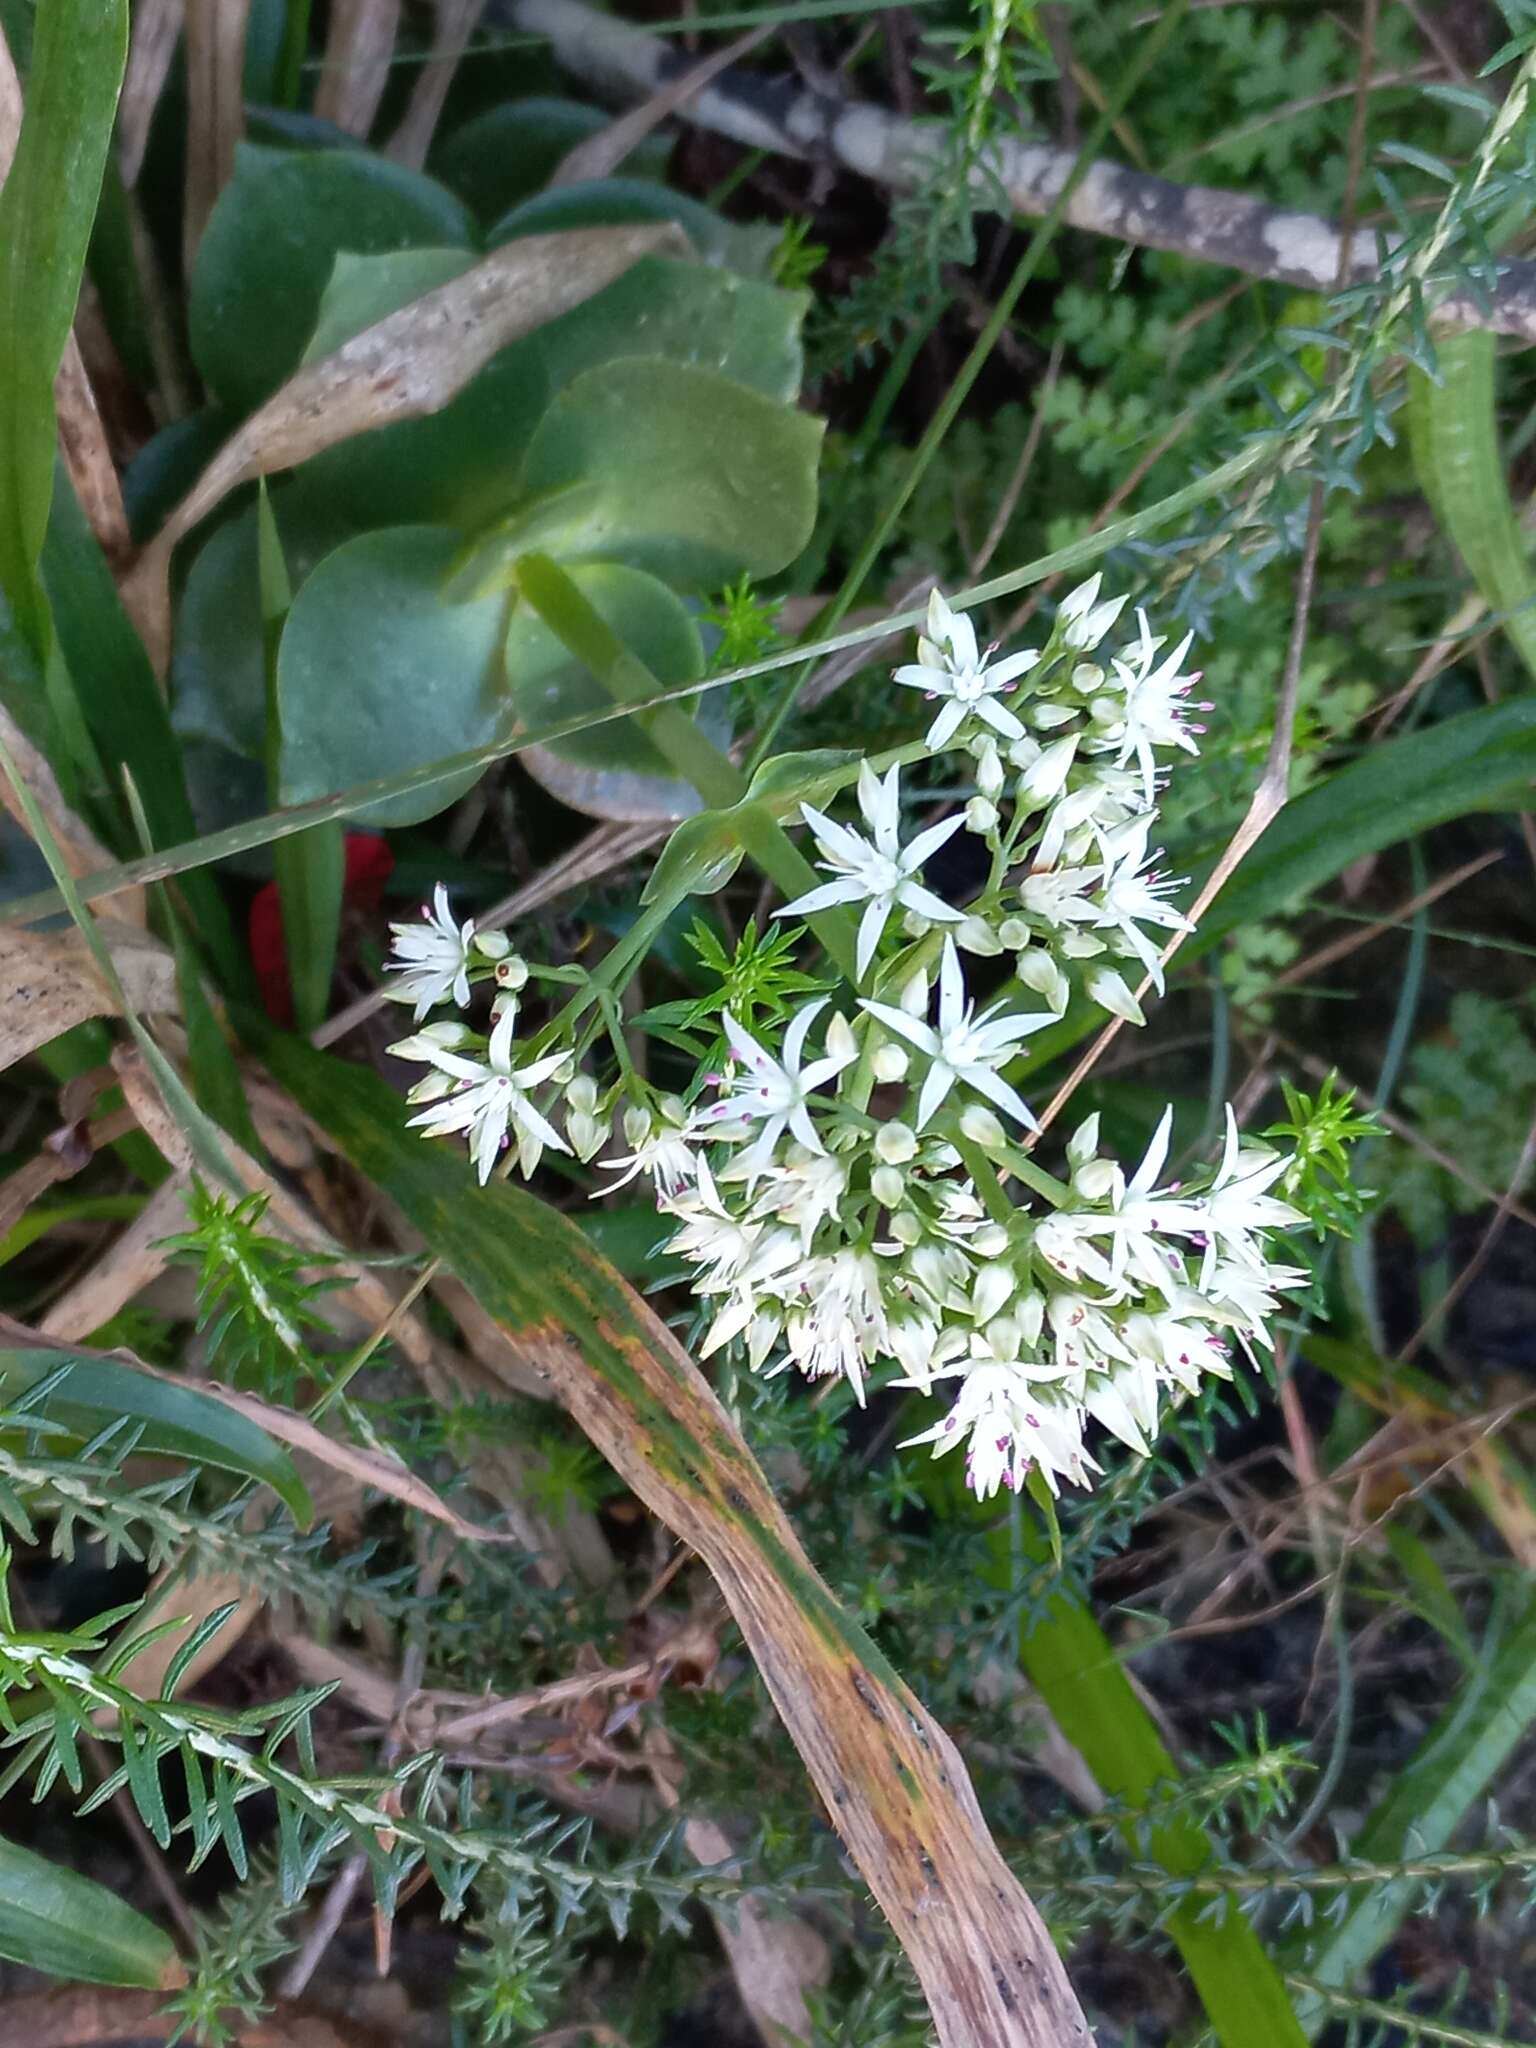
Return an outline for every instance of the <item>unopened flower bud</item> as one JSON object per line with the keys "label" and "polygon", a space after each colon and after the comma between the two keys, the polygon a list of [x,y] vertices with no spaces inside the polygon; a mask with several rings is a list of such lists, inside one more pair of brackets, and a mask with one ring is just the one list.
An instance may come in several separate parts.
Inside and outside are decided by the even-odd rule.
{"label": "unopened flower bud", "polygon": [[904,985],[899,996],[899,1007],[909,1015],[919,1017],[926,1016],[928,1005],[928,980],[920,968],[912,974]]}
{"label": "unopened flower bud", "polygon": [[472,1034],[467,1026],[457,1020],[441,1020],[424,1025],[416,1036],[444,1049],[451,1049],[462,1045]]}
{"label": "unopened flower bud", "polygon": [[891,1216],[890,1223],[891,1234],[897,1242],[909,1249],[920,1243],[923,1235],[923,1222],[912,1210],[901,1210]]}
{"label": "unopened flower bud", "polygon": [[995,805],[987,797],[978,795],[969,800],[965,808],[966,831],[979,835],[984,835],[994,830],[998,822],[999,813]]}
{"label": "unopened flower bud", "polygon": [[828,1056],[851,1062],[857,1055],[857,1043],[851,1026],[846,1016],[836,1011],[832,1016],[826,1031],[825,1043]]}
{"label": "unopened flower bud", "polygon": [[1007,1231],[1000,1223],[989,1221],[976,1230],[970,1240],[970,1247],[977,1257],[988,1259],[999,1259],[1009,1249],[1010,1239]]}
{"label": "unopened flower bud", "polygon": [[496,961],[495,978],[497,986],[515,993],[525,986],[529,978],[529,971],[526,961],[516,954],[510,952]]}
{"label": "unopened flower bud", "polygon": [[1098,1200],[1109,1194],[1114,1184],[1117,1169],[1114,1161],[1106,1158],[1095,1158],[1086,1162],[1074,1175],[1074,1188],[1087,1200]]}
{"label": "unopened flower bud", "polygon": [[1069,995],[1069,985],[1059,966],[1046,949],[1040,946],[1018,954],[1016,972],[1021,983],[1044,998],[1052,1011],[1059,1013],[1065,1010]]}
{"label": "unopened flower bud", "polygon": [[1030,720],[1037,730],[1049,731],[1067,723],[1077,716],[1076,710],[1071,706],[1042,701],[1032,707],[1029,714]]}
{"label": "unopened flower bud", "polygon": [[905,1078],[910,1064],[908,1054],[901,1046],[892,1042],[887,1042],[876,1048],[871,1059],[871,1070],[878,1081],[886,1083],[898,1082]]}
{"label": "unopened flower bud", "polygon": [[1006,1140],[1003,1126],[995,1114],[982,1104],[969,1103],[962,1112],[959,1121],[960,1130],[965,1137],[991,1155],[999,1153]]}
{"label": "unopened flower bud", "polygon": [[1138,1026],[1145,1023],[1144,1015],[1134,993],[1121,975],[1111,967],[1105,966],[1094,971],[1088,978],[1087,991],[1091,998],[1112,1014]]}
{"label": "unopened flower bud", "polygon": [[1016,1276],[1011,1266],[1002,1261],[993,1261],[982,1267],[977,1274],[971,1297],[971,1313],[977,1324],[986,1324],[999,1314],[1014,1293],[1016,1286]]}
{"label": "unopened flower bud", "polygon": [[1036,747],[1033,759],[1027,764],[1022,764],[1021,795],[1037,803],[1050,803],[1060,794],[1077,753],[1078,735],[1072,734],[1041,749]]}
{"label": "unopened flower bud", "polygon": [[995,1354],[1002,1359],[1016,1357],[1021,1347],[1021,1333],[1017,1321],[1012,1316],[1002,1315],[992,1320],[987,1327],[986,1334],[988,1343]]}
{"label": "unopened flower bud", "polygon": [[475,948],[484,958],[498,962],[504,960],[511,953],[511,943],[506,934],[500,931],[476,932],[473,941]]}
{"label": "unopened flower bud", "polygon": [[995,957],[1003,951],[1002,943],[990,924],[980,915],[970,914],[954,927],[954,939],[962,950],[981,957]]}
{"label": "unopened flower bud", "polygon": [[1104,942],[1090,933],[1079,929],[1071,929],[1060,934],[1057,942],[1064,957],[1074,959],[1087,959],[1100,957],[1106,950]]}
{"label": "unopened flower bud", "polygon": [[630,1105],[623,1113],[622,1124],[625,1140],[631,1151],[637,1150],[652,1134],[652,1116],[648,1109],[639,1105]]}
{"label": "unopened flower bud", "polygon": [[408,1090],[406,1100],[413,1105],[433,1102],[449,1094],[458,1084],[455,1078],[438,1070],[430,1072]]}
{"label": "unopened flower bud", "polygon": [[1010,917],[1003,920],[997,928],[997,935],[1002,947],[1019,953],[1029,946],[1032,935],[1030,926],[1020,917]]}
{"label": "unopened flower bud", "polygon": [[977,785],[980,795],[989,799],[996,799],[1004,788],[1006,777],[1002,761],[995,742],[988,740],[977,757]]}
{"label": "unopened flower bud", "polygon": [[1091,696],[1102,688],[1106,679],[1104,669],[1096,663],[1087,661],[1075,664],[1071,672],[1070,680],[1073,688],[1084,696]]}
{"label": "unopened flower bud", "polygon": [[567,1108],[579,1114],[592,1115],[595,1111],[598,1099],[598,1088],[595,1079],[587,1074],[578,1074],[566,1091]]}
{"label": "unopened flower bud", "polygon": [[876,1133],[873,1148],[878,1159],[884,1164],[893,1166],[904,1164],[914,1157],[919,1146],[914,1132],[904,1123],[895,1121],[881,1125]]}
{"label": "unopened flower bud", "polygon": [[1099,1112],[1092,1112],[1076,1129],[1067,1143],[1066,1150],[1068,1160],[1074,1168],[1080,1167],[1097,1154],[1100,1126]]}
{"label": "unopened flower bud", "polygon": [[1024,1297],[1016,1304],[1014,1315],[1019,1325],[1021,1338],[1024,1344],[1031,1347],[1037,1343],[1043,1326],[1045,1304],[1043,1296],[1033,1293]]}
{"label": "unopened flower bud", "polygon": [[576,1156],[584,1162],[590,1160],[602,1146],[608,1134],[609,1126],[607,1119],[598,1118],[587,1112],[573,1108],[568,1111],[566,1122],[566,1134]]}
{"label": "unopened flower bud", "polygon": [[871,1173],[870,1186],[875,1199],[886,1209],[895,1211],[904,1198],[906,1185],[905,1177],[894,1165],[881,1165]]}

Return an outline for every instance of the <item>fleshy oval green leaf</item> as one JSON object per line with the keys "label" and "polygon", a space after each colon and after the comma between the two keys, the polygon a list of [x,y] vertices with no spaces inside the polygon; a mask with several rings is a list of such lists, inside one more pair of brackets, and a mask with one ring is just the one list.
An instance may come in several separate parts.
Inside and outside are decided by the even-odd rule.
{"label": "fleshy oval green leaf", "polygon": [[[532,774],[564,802],[600,818],[685,818],[699,809],[697,793],[671,773],[664,757],[635,722],[610,722],[550,745],[530,747],[522,759]],[[667,686],[695,681],[704,671],[704,652],[696,624],[684,602],[655,577],[620,564],[589,564],[569,572],[584,597],[658,681]],[[519,722],[532,728],[611,707],[612,697],[529,606],[521,603],[513,612],[507,636],[507,676]]]}
{"label": "fleshy oval green leaf", "polygon": [[190,289],[189,334],[194,359],[207,383],[227,405],[245,412],[260,402],[298,365],[316,324],[318,309],[336,257],[343,250],[375,253],[425,245],[470,245],[474,226],[459,200],[429,178],[370,154],[345,150],[282,156],[246,145],[205,229]]}
{"label": "fleshy oval green leaf", "polygon": [[[281,731],[281,796],[289,804],[376,778],[395,776],[456,753],[491,744],[506,734],[513,718],[502,665],[509,599],[503,592],[457,604],[442,595],[459,547],[457,535],[438,526],[385,528],[347,541],[323,561],[298,591],[278,651],[277,691]],[[423,793],[368,807],[358,814],[372,823],[393,826],[423,821],[458,799],[480,776],[477,768]]]}
{"label": "fleshy oval green leaf", "polygon": [[766,577],[785,567],[804,548],[814,524],[821,423],[713,371],[657,360],[625,359],[603,365],[571,381],[546,411],[528,451],[521,480],[524,496],[540,507],[501,536],[510,557],[540,548],[562,562],[621,559],[684,590],[713,589],[744,573]]}

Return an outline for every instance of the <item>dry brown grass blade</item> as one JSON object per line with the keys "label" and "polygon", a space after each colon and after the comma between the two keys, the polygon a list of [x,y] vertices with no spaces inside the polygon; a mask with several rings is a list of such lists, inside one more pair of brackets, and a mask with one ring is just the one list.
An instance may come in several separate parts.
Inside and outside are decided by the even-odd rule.
{"label": "dry brown grass blade", "polygon": [[[5,707],[0,702],[0,741],[14,762],[35,803],[42,812],[73,876],[80,877],[111,863],[113,857],[67,803],[46,756],[30,740]],[[145,891],[137,887],[114,895],[114,915],[121,924],[142,925],[146,917]],[[31,827],[8,774],[0,776],[0,801],[30,838]]]}
{"label": "dry brown grass blade", "polygon": [[170,648],[169,568],[175,544],[241,483],[289,468],[355,435],[439,411],[507,344],[585,301],[645,255],[662,250],[687,253],[687,240],[676,226],[651,224],[526,237],[498,250],[464,274],[384,318],[317,363],[304,366],[235,433],[140,558],[123,585],[123,600],[162,673]]}
{"label": "dry brown grass blade", "polygon": [[269,1065],[310,1115],[324,1122],[358,1170],[390,1195],[529,1360],[535,1361],[583,1431],[639,1499],[703,1559],[730,1607],[774,1704],[846,1845],[908,1954],[928,2001],[943,2048],[1088,2048],[1089,2031],[1047,1930],[991,1839],[958,1750],[816,1573],[757,1461],[706,1379],[663,1322],[594,1250],[573,1222],[504,1182],[479,1188],[460,1162],[417,1142],[402,1126],[397,1099],[380,1076],[276,1036],[264,1048]]}
{"label": "dry brown grass blade", "polygon": [[417,169],[424,164],[449,89],[470,38],[486,4],[486,0],[438,0],[431,53],[418,74],[404,117],[388,144],[386,153],[398,162]]}
{"label": "dry brown grass blade", "polygon": [[73,331],[68,338],[55,382],[55,400],[60,453],[82,509],[114,571],[124,563],[130,551],[130,537],[121,486],[77,339]]}
{"label": "dry brown grass blade", "polygon": [[131,190],[137,183],[154,114],[169,73],[186,12],[186,0],[136,0],[132,14],[129,51],[118,111],[116,135],[119,171],[124,185]]}
{"label": "dry brown grass blade", "polygon": [[98,1258],[54,1300],[38,1325],[45,1334],[61,1342],[83,1340],[122,1310],[162,1273],[169,1259],[163,1242],[186,1226],[186,1175],[177,1173],[161,1184],[128,1226],[114,1238]]}
{"label": "dry brown grass blade", "polygon": [[330,30],[313,112],[352,134],[367,137],[387,84],[401,12],[400,0],[334,0],[330,10]]}
{"label": "dry brown grass blade", "polygon": [[[88,1019],[116,1014],[119,1006],[99,974],[79,932],[41,932],[13,926],[0,930],[0,1071]],[[169,1013],[178,1007],[174,957],[164,944],[139,928],[103,919],[99,927],[136,1013]]]}
{"label": "dry brown grass blade", "polygon": [[184,272],[190,277],[200,240],[215,202],[234,169],[236,146],[244,131],[243,75],[250,0],[186,0],[185,35],[187,101],[187,135],[182,234]]}
{"label": "dry brown grass blade", "polygon": [[765,41],[773,31],[771,27],[758,27],[747,32],[664,85],[636,107],[611,121],[606,128],[576,144],[560,162],[549,182],[551,189],[611,176],[656,127],[711,83],[722,71]]}

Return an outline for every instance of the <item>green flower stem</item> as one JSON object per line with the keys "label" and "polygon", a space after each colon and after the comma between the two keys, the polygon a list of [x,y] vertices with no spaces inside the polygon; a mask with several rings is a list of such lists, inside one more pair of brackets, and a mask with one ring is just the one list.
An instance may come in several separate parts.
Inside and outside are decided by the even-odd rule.
{"label": "green flower stem", "polygon": [[[636,716],[643,729],[680,776],[715,810],[736,809],[736,830],[743,848],[789,900],[816,886],[819,877],[776,820],[744,802],[751,790],[746,776],[707,739],[690,716],[674,705],[663,705]],[[658,695],[662,686],[613,631],[566,573],[547,556],[531,552],[518,559],[515,572],[517,589],[566,648],[584,665],[618,703]],[[806,921],[850,985],[856,982],[853,921],[845,912],[828,912],[809,916]],[[676,905],[666,904],[663,916]]]}
{"label": "green flower stem", "polygon": [[960,1132],[957,1120],[949,1135],[992,1220],[1008,1228],[1016,1218],[1017,1210],[1009,1198],[990,1159],[977,1143]]}
{"label": "green flower stem", "polygon": [[[831,634],[850,608],[937,453],[1052,242],[1071,199],[1098,156],[1130,98],[1166,46],[1184,14],[1189,0],[1171,0],[1151,32],[1146,36],[1083,143],[1052,206],[1038,226],[983,329],[932,418],[898,488],[869,535],[828,607],[812,624],[813,634]],[[763,723],[749,760],[754,768],[766,757],[809,672],[808,662],[791,674]]]}

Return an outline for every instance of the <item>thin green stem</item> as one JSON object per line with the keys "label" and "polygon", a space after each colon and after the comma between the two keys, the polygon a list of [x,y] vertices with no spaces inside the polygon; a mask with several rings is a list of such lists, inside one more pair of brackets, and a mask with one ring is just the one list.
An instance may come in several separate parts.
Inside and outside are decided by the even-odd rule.
{"label": "thin green stem", "polygon": [[[1051,208],[1042,219],[974,345],[924,433],[900,485],[856,557],[826,612],[817,622],[817,631],[825,632],[838,623],[851,606],[931,464],[1053,240],[1072,197],[1096,159],[1134,91],[1160,55],[1185,13],[1189,0],[1173,0],[1142,44],[1084,141]],[[767,755],[804,682],[809,666],[803,666],[788,681],[764,723],[748,763],[754,768]]]}
{"label": "thin green stem", "polygon": [[[769,811],[744,803],[750,785],[741,771],[711,743],[689,716],[676,706],[666,705],[636,715],[639,723],[675,770],[715,809],[730,810],[741,846],[789,900],[816,886],[817,874]],[[652,697],[661,689],[657,679],[617,636],[568,575],[547,557],[533,552],[518,559],[515,578],[520,593],[567,648],[620,703]],[[856,981],[853,921],[843,912],[809,914],[807,921],[828,954],[851,984]]]}

